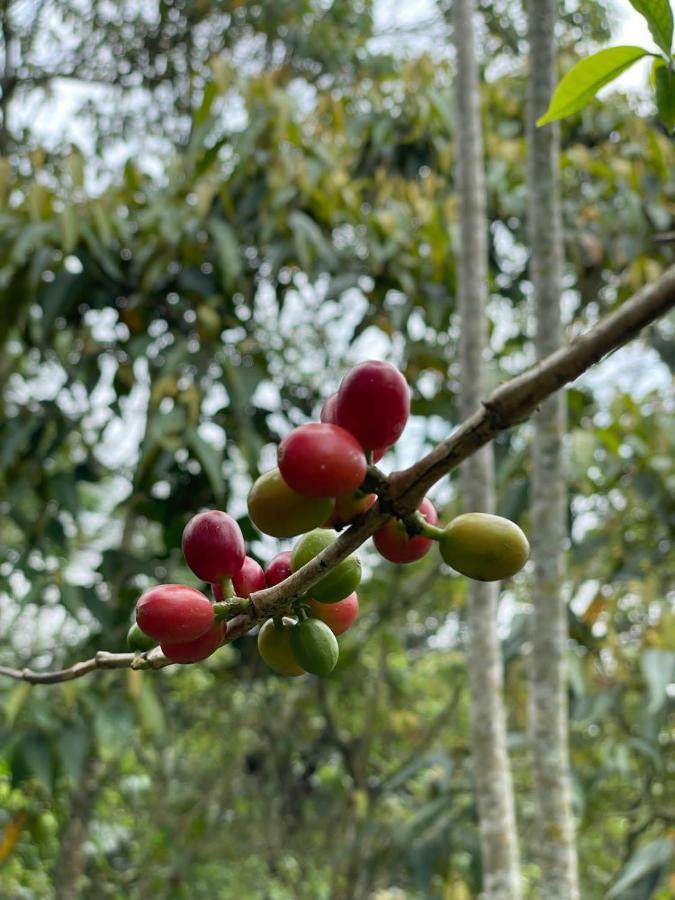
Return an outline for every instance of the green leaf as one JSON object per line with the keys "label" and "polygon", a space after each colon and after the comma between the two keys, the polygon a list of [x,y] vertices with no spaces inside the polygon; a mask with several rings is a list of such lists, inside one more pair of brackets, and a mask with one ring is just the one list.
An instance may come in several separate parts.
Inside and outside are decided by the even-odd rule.
{"label": "green leaf", "polygon": [[639,59],[649,54],[647,50],[633,46],[620,46],[599,51],[576,64],[562,79],[556,88],[547,111],[537,122],[538,126],[563,118],[581,109],[590,101],[600,88],[612,81]]}
{"label": "green leaf", "polygon": [[79,782],[90,746],[90,737],[86,728],[82,725],[74,725],[63,728],[56,741],[56,749],[62,771],[68,775],[76,785]]}
{"label": "green leaf", "polygon": [[164,734],[166,730],[166,725],[163,708],[157,697],[155,689],[151,682],[145,677],[141,683],[141,687],[136,699],[137,711],[141,726],[146,733],[151,735],[158,736]]}
{"label": "green leaf", "polygon": [[221,502],[225,495],[225,485],[222,470],[222,453],[206,442],[193,427],[186,429],[186,442],[203,468],[217,501]]}
{"label": "green leaf", "polygon": [[113,697],[98,707],[95,715],[94,728],[100,752],[113,757],[119,757],[127,746],[133,730],[133,722],[131,710],[122,697]]}
{"label": "green leaf", "polygon": [[650,715],[658,712],[666,700],[666,688],[675,678],[675,652],[656,648],[649,648],[643,652],[640,658],[640,666],[648,686],[650,699],[647,711]]}
{"label": "green leaf", "polygon": [[671,133],[675,131],[675,72],[659,60],[656,62],[662,64],[656,66],[654,72],[656,103],[659,116],[666,129]]}
{"label": "green leaf", "polygon": [[670,55],[672,46],[673,30],[673,14],[668,0],[628,0],[631,4],[646,20],[650,31],[655,42],[666,54]]}
{"label": "green leaf", "polygon": [[240,247],[236,234],[232,227],[224,221],[219,219],[210,219],[209,227],[218,251],[223,286],[227,292],[233,290],[237,283],[242,272],[242,261]]}
{"label": "green leaf", "polygon": [[23,707],[32,690],[31,684],[26,683],[21,683],[9,691],[4,703],[5,720],[7,725],[13,726],[19,713]]}
{"label": "green leaf", "polygon": [[322,268],[332,268],[336,266],[337,260],[334,248],[326,239],[319,225],[309,216],[298,210],[289,213],[288,221],[294,236],[296,249],[299,261],[304,271],[310,271],[315,257],[323,264]]}
{"label": "green leaf", "polygon": [[40,782],[48,792],[51,792],[53,784],[53,758],[51,746],[46,735],[36,732],[31,732],[22,737],[14,749],[12,756],[12,782],[13,787],[28,779],[33,778]]}
{"label": "green leaf", "polygon": [[673,852],[673,842],[665,837],[651,842],[638,849],[628,862],[622,871],[619,878],[606,895],[607,900],[614,898],[620,898],[624,891],[634,885],[645,876],[649,874],[665,868],[668,864]]}

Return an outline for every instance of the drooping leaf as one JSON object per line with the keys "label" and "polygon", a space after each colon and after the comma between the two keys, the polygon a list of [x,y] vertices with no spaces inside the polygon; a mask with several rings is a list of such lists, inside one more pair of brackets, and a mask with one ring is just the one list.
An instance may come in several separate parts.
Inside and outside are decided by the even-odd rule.
{"label": "drooping leaf", "polygon": [[651,873],[659,873],[666,868],[673,853],[673,841],[666,838],[655,840],[639,848],[624,867],[618,879],[606,895],[607,900],[619,900],[629,888]]}
{"label": "drooping leaf", "polygon": [[48,736],[38,732],[30,732],[22,737],[15,746],[12,755],[12,782],[13,786],[32,778],[40,782],[48,792],[51,792],[53,784],[53,755]]}
{"label": "drooping leaf", "polygon": [[648,55],[648,51],[640,47],[632,46],[620,46],[602,50],[580,61],[564,76],[556,88],[547,111],[537,122],[538,126],[566,117],[583,108],[603,86],[611,82],[641,58]]}
{"label": "drooping leaf", "polygon": [[654,714],[663,706],[667,696],[666,691],[667,687],[675,678],[675,652],[656,648],[649,648],[642,653],[640,660],[640,665],[649,689],[649,704],[647,708],[648,713]]}
{"label": "drooping leaf", "polygon": [[195,428],[190,427],[185,432],[186,441],[204,470],[214,494],[216,500],[220,502],[224,499],[225,487],[222,469],[222,453],[208,443],[200,436]]}
{"label": "drooping leaf", "polygon": [[132,714],[128,704],[122,697],[112,697],[97,708],[94,722],[96,738],[98,743],[100,752],[115,757],[119,756],[126,747],[132,732],[133,726]]}
{"label": "drooping leaf", "polygon": [[56,743],[56,751],[61,768],[72,780],[75,784],[79,782],[91,742],[90,736],[84,726],[76,724],[62,728]]}
{"label": "drooping leaf", "polygon": [[242,260],[240,246],[235,232],[229,224],[220,219],[210,219],[209,227],[217,248],[221,272],[221,277],[224,289],[229,292],[234,288],[242,272]]}
{"label": "drooping leaf", "polygon": [[631,4],[646,20],[650,31],[655,42],[666,54],[670,54],[672,46],[673,30],[673,13],[668,0],[628,0]]}

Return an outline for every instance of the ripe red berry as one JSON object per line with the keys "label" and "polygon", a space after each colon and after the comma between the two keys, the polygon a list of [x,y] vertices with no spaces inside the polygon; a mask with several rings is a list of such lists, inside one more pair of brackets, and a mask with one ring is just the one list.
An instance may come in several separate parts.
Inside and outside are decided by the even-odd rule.
{"label": "ripe red berry", "polygon": [[255,592],[263,589],[266,585],[265,574],[262,568],[257,561],[247,556],[240,570],[232,577],[232,585],[236,596],[246,598]]}
{"label": "ripe red berry", "polygon": [[[386,559],[395,563],[409,563],[417,560],[426,554],[434,542],[430,539],[420,534],[410,538],[402,521],[392,518],[373,535],[374,544],[379,553]],[[425,498],[417,509],[429,523],[433,525],[437,523],[438,517],[435,509],[429,498]]]}
{"label": "ripe red berry", "polygon": [[[322,408],[320,415],[321,422],[329,424],[338,425],[349,430],[348,428],[338,421],[337,414],[337,394],[332,394],[325,402]],[[380,461],[388,448],[384,447],[372,451],[373,462],[376,463]]]}
{"label": "ripe red berry", "polygon": [[358,595],[354,592],[342,600],[336,603],[320,603],[314,599],[308,600],[309,614],[312,618],[318,618],[326,624],[337,637],[349,629],[357,617],[359,609]]}
{"label": "ripe red berry", "polygon": [[337,393],[330,396],[323,404],[320,415],[320,421],[323,423],[336,425],[339,424],[337,420],[337,411],[336,407],[337,403]]}
{"label": "ripe red berry", "polygon": [[206,633],[214,624],[214,613],[212,605],[206,596],[194,588],[178,584],[167,584],[157,586],[145,592],[138,601],[136,609],[136,620],[139,627],[145,634],[159,642],[182,642],[191,641]]}
{"label": "ripe red berry", "polygon": [[340,426],[322,423],[310,423],[294,429],[281,443],[278,450],[278,464],[283,479],[292,489],[305,496],[316,497],[334,497],[356,489],[363,482],[367,468],[365,455],[361,446],[354,436]]}
{"label": "ripe red berry", "polygon": [[183,554],[188,565],[198,578],[209,583],[217,583],[226,578],[232,578],[242,567],[245,557],[245,546],[243,536],[237,523],[226,512],[211,510],[196,515],[188,522],[183,532],[182,541]]}
{"label": "ripe red berry", "polygon": [[287,579],[292,574],[291,561],[292,551],[282,551],[273,558],[268,564],[265,570],[265,576],[267,587],[271,587]]}
{"label": "ripe red berry", "polygon": [[173,662],[186,664],[200,661],[210,656],[222,645],[227,629],[226,623],[216,623],[208,632],[193,640],[181,643],[162,642],[160,646],[165,656]]}
{"label": "ripe red berry", "polygon": [[360,442],[364,448],[373,450],[388,447],[396,441],[404,429],[410,410],[410,391],[404,376],[391,364],[378,361],[368,361],[355,366],[345,376],[337,393],[336,414],[340,426],[351,432]]}

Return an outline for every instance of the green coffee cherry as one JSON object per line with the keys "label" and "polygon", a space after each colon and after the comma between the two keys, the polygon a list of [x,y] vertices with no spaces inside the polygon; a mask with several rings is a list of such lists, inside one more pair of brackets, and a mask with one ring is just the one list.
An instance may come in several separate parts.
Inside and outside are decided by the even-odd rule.
{"label": "green coffee cherry", "polygon": [[285,621],[279,626],[272,619],[268,619],[261,627],[258,634],[258,649],[263,660],[271,669],[281,675],[295,677],[305,674],[305,670],[296,661],[292,652],[290,642],[291,633],[295,626]]}
{"label": "green coffee cherry", "polygon": [[[361,564],[357,557],[351,556],[341,562],[317,583],[311,587],[309,593],[311,597],[322,603],[334,603],[344,599],[357,589],[361,579]],[[291,568],[294,573],[336,540],[334,532],[326,529],[316,529],[303,536],[294,549],[291,558]]]}
{"label": "green coffee cherry", "polygon": [[515,523],[505,518],[485,513],[466,513],[452,520],[445,528],[439,542],[442,559],[454,569],[467,577],[481,581],[498,581],[512,576],[524,566],[529,556],[529,544],[525,535]]}
{"label": "green coffee cherry", "polygon": [[330,628],[323,622],[317,619],[307,618],[293,627],[290,634],[290,645],[295,661],[307,671],[320,676],[328,675],[335,668],[339,655],[339,648],[337,640]]}
{"label": "green coffee cherry", "polygon": [[151,649],[157,645],[157,642],[143,632],[137,624],[133,623],[130,627],[127,634],[127,643],[129,648],[133,651],[138,651],[143,652]]}

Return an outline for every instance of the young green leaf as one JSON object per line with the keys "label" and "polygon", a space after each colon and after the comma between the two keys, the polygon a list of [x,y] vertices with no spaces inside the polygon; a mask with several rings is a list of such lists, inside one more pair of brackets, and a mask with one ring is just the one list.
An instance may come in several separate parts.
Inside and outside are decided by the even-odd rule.
{"label": "young green leaf", "polygon": [[646,19],[649,29],[655,42],[668,56],[671,52],[673,33],[673,13],[668,0],[630,0],[631,5]]}
{"label": "young green leaf", "polygon": [[615,79],[639,59],[649,54],[647,50],[634,46],[620,46],[599,51],[576,64],[562,79],[556,88],[547,111],[537,122],[538,126],[563,118],[581,109],[590,101],[600,88]]}

